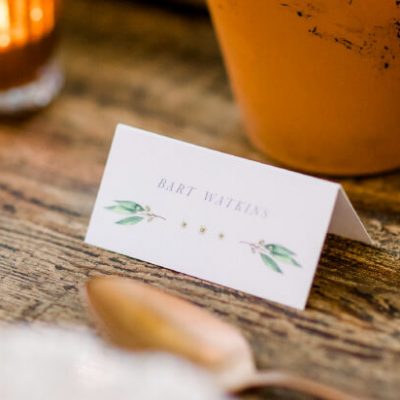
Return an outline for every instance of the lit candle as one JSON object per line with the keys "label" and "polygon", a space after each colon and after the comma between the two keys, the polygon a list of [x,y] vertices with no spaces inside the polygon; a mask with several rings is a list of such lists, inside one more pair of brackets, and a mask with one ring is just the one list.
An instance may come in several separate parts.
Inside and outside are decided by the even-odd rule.
{"label": "lit candle", "polygon": [[17,47],[21,47],[30,43],[39,41],[46,35],[51,33],[54,29],[56,8],[55,0],[0,0],[0,53]]}
{"label": "lit candle", "polygon": [[[62,85],[62,75],[54,58],[54,52],[57,40],[57,35],[55,29],[60,0],[0,0],[0,115],[38,109],[47,105],[51,99],[55,97]],[[18,91],[13,90],[18,87]]]}
{"label": "lit candle", "polygon": [[0,0],[0,95],[4,88],[8,88],[35,79],[41,66],[45,64],[51,56],[55,41],[55,32],[54,32],[58,0]]}

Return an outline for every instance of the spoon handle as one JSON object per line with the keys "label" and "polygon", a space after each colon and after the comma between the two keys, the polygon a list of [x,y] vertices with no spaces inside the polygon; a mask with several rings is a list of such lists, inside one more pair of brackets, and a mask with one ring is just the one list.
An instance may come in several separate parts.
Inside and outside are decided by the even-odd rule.
{"label": "spoon handle", "polygon": [[235,388],[235,392],[239,392],[246,389],[260,387],[276,387],[289,389],[319,398],[325,400],[361,400],[361,398],[352,396],[330,386],[305,378],[287,372],[275,370],[271,370],[269,371],[258,371],[240,385]]}

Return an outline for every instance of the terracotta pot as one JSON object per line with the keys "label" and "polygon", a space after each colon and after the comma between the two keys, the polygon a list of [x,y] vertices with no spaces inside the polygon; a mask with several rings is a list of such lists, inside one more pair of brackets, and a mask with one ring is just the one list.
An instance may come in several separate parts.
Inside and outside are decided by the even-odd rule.
{"label": "terracotta pot", "polygon": [[242,111],[247,132],[256,147],[284,165],[307,172],[337,175],[355,175],[376,173],[400,167],[400,7],[395,0],[285,0],[208,0],[209,6],[220,42],[235,95]]}

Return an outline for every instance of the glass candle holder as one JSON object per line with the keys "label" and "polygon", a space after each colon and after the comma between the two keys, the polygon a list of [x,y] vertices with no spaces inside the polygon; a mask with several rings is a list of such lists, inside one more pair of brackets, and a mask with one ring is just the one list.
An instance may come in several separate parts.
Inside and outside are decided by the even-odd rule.
{"label": "glass candle holder", "polygon": [[0,114],[12,114],[33,111],[47,106],[58,93],[62,86],[63,78],[60,68],[53,56],[56,40],[56,25],[59,8],[59,0],[0,0]]}

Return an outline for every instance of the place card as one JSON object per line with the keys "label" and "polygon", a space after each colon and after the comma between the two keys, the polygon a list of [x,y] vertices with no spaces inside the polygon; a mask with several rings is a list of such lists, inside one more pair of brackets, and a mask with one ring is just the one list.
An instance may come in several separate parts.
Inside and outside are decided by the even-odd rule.
{"label": "place card", "polygon": [[304,309],[327,232],[371,244],[370,238],[340,185],[334,183],[211,150],[120,124],[116,131],[86,237],[87,243],[160,266],[252,294],[259,297],[300,309]]}

